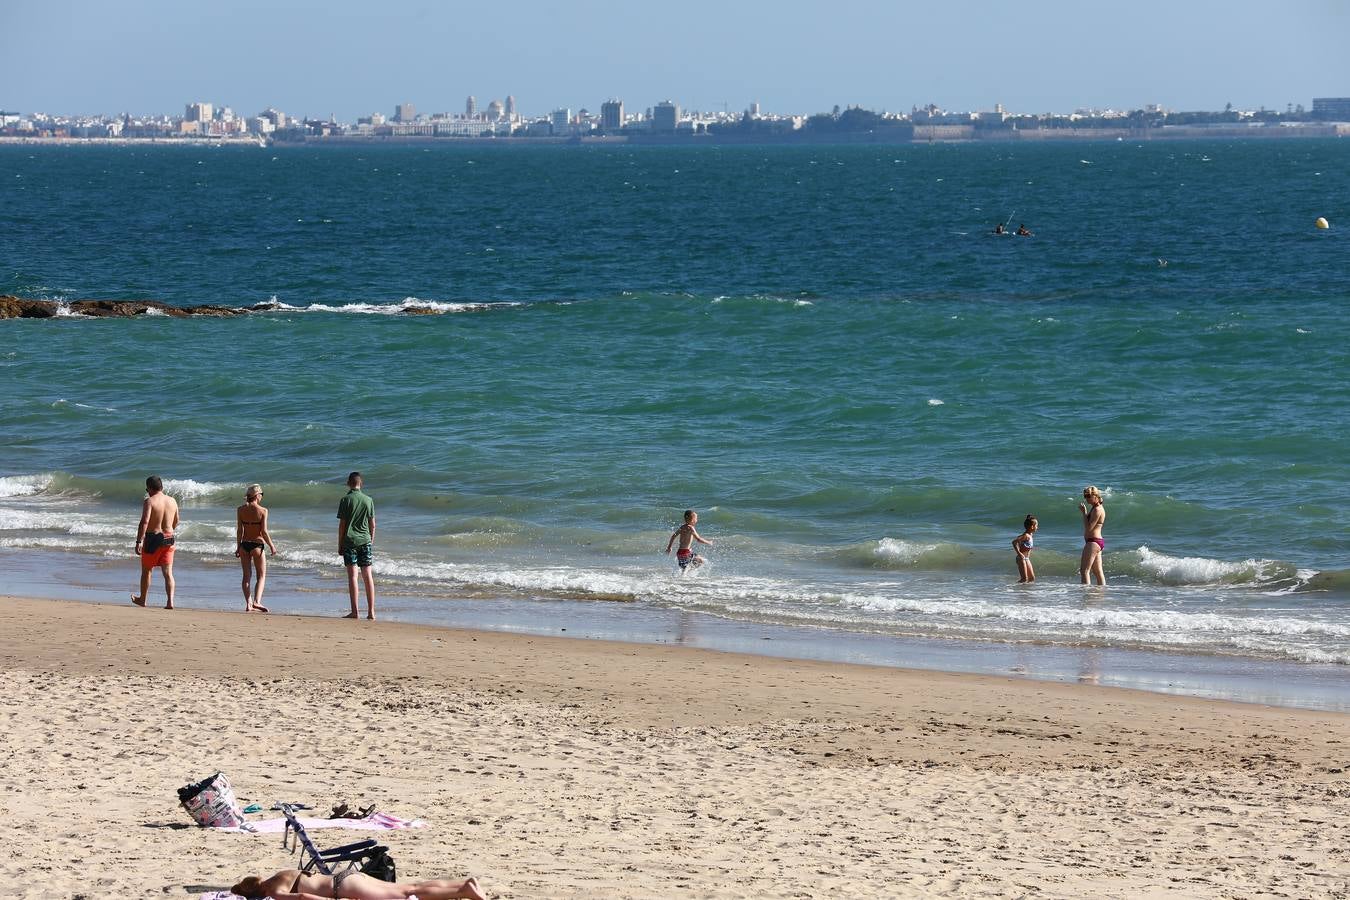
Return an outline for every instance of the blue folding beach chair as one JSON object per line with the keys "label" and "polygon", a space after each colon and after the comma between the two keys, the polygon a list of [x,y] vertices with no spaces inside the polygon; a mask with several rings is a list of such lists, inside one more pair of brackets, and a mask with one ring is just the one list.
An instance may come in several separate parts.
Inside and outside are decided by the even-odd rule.
{"label": "blue folding beach chair", "polygon": [[299,852],[298,867],[305,873],[317,872],[326,875],[335,875],[334,866],[343,864],[376,878],[390,882],[396,881],[395,864],[386,846],[380,845],[373,839],[367,839],[327,850],[320,850],[309,836],[303,824],[299,822],[292,805],[282,804],[280,808],[286,820],[282,845],[287,852]]}

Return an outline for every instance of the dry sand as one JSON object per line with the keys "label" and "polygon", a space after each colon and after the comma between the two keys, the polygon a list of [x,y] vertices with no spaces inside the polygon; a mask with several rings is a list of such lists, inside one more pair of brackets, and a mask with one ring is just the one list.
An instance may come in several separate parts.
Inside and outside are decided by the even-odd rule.
{"label": "dry sand", "polygon": [[[223,769],[241,796],[260,802],[371,803],[431,827],[383,834],[405,877],[477,875],[493,897],[1287,896],[1350,897],[1350,716],[1205,701],[1078,685],[793,661],[674,648],[469,632],[388,623],[124,607],[3,598],[0,607],[4,729],[0,731],[0,815],[5,823],[0,896],[178,897],[291,864],[277,837],[219,833],[191,827],[176,803],[176,787]],[[343,843],[364,834],[320,830],[321,846]]]}

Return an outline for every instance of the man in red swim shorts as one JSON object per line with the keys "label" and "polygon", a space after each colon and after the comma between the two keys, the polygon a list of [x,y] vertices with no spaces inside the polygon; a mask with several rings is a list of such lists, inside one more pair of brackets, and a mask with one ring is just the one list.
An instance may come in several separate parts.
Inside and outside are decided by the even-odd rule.
{"label": "man in red swim shorts", "polygon": [[147,492],[138,528],[135,550],[141,561],[140,593],[131,597],[133,604],[145,607],[152,570],[160,567],[164,577],[167,601],[165,609],[174,609],[175,582],[172,571],[174,552],[174,531],[178,528],[180,520],[177,502],[163,491],[163,483],[159,476],[152,475],[146,479]]}

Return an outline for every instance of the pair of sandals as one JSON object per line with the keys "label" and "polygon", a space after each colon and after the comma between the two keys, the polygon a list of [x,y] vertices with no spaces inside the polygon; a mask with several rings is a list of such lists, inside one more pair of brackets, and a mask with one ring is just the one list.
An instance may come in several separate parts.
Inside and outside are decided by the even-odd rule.
{"label": "pair of sandals", "polygon": [[334,819],[344,818],[351,819],[363,819],[368,818],[377,811],[376,805],[372,804],[362,808],[354,809],[344,802],[334,806],[329,818]]}

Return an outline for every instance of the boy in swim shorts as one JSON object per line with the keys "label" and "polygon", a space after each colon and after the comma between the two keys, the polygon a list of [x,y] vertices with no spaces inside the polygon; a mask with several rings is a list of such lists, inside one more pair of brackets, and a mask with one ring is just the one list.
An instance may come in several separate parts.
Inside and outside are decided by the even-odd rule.
{"label": "boy in swim shorts", "polygon": [[692,566],[696,568],[704,564],[706,560],[692,551],[692,545],[695,541],[712,547],[712,542],[701,537],[695,527],[699,517],[694,510],[686,510],[683,517],[685,522],[672,533],[665,550],[668,555],[678,539],[677,559],[681,576]]}
{"label": "boy in swim shorts", "polygon": [[135,550],[141,561],[140,592],[131,598],[135,605],[145,607],[152,570],[159,567],[164,577],[167,601],[165,609],[174,609],[175,582],[172,571],[175,543],[174,532],[180,523],[178,503],[163,491],[162,478],[153,474],[146,479],[146,494],[138,527]]}

